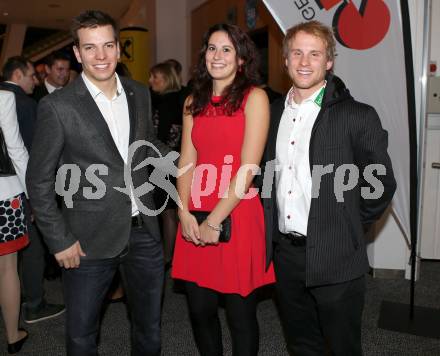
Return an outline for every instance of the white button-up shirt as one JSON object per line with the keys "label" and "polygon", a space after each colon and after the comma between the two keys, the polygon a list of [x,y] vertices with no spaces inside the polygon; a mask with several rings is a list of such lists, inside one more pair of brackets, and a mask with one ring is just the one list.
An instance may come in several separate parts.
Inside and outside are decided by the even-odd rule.
{"label": "white button-up shirt", "polygon": [[[107,124],[112,137],[119,152],[124,162],[127,163],[130,132],[130,124],[127,97],[117,74],[115,73],[117,88],[115,95],[112,99],[108,99],[103,92],[88,79],[86,75],[82,72],[81,76],[87,88],[98,107]],[[137,215],[139,211],[134,199],[132,186],[131,189],[132,215]]]}
{"label": "white button-up shirt", "polygon": [[49,94],[53,93],[56,90],[63,88],[64,87],[56,87],[51,84],[45,79],[44,82],[44,84]]}
{"label": "white button-up shirt", "polygon": [[293,87],[287,96],[277,135],[276,150],[276,158],[279,168],[276,173],[276,193],[279,216],[278,223],[280,232],[284,233],[297,232],[307,236],[307,226],[311,202],[312,182],[309,161],[309,148],[312,129],[320,110],[325,84],[300,104],[296,104],[293,98]]}

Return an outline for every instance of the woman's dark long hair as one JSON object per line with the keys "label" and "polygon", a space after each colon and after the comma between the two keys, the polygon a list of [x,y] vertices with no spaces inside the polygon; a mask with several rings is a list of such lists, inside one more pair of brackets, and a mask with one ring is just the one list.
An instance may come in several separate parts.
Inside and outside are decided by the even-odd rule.
{"label": "woman's dark long hair", "polygon": [[237,61],[240,59],[244,62],[238,68],[233,82],[228,86],[224,90],[220,104],[224,106],[225,114],[230,115],[238,109],[248,88],[259,83],[259,76],[258,72],[259,66],[259,56],[254,43],[246,33],[237,26],[226,24],[215,24],[204,34],[202,47],[199,53],[198,62],[193,72],[192,81],[192,103],[186,108],[194,117],[204,111],[211,99],[213,88],[212,79],[207,69],[205,56],[208,46],[209,40],[212,34],[219,31],[226,33],[235,48]]}

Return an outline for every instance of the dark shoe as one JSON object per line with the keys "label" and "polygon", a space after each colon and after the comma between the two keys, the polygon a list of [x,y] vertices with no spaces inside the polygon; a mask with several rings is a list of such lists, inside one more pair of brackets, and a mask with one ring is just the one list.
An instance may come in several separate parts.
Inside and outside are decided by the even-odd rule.
{"label": "dark shoe", "polygon": [[24,322],[30,324],[53,318],[59,316],[65,312],[65,306],[61,304],[53,304],[42,302],[38,307],[34,309],[30,309],[24,308],[23,314],[23,318]]}
{"label": "dark shoe", "polygon": [[23,345],[28,338],[29,335],[26,330],[22,329],[19,329],[19,331],[22,331],[26,332],[26,336],[19,340],[11,344],[8,343],[8,347],[7,349],[9,354],[14,354],[18,353],[21,349]]}

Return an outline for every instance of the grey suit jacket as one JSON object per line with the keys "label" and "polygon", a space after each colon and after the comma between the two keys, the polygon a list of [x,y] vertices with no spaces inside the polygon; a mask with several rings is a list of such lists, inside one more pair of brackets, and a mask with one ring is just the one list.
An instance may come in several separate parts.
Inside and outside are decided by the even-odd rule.
{"label": "grey suit jacket", "polygon": [[[72,84],[42,99],[38,107],[36,131],[27,173],[27,184],[32,206],[37,223],[51,252],[56,253],[69,247],[78,240],[88,259],[111,258],[120,253],[127,244],[131,226],[131,201],[129,195],[116,190],[115,187],[125,187],[124,176],[124,161],[120,155],[105,121],[82,79],[78,77]],[[127,97],[130,122],[130,144],[138,140],[145,140],[154,144],[165,154],[169,149],[155,138],[151,116],[150,95],[147,87],[135,81],[120,77],[121,82]],[[72,197],[74,207],[68,208],[64,199],[61,205],[61,209],[57,206],[55,190],[56,173],[61,165],[76,165],[81,173],[77,192]],[[107,172],[93,172],[101,181],[100,185],[105,187],[105,195],[86,200],[84,195],[85,189],[96,192],[96,184],[92,184],[85,176],[86,170],[93,164],[103,165],[109,168]],[[157,217],[141,215],[150,233],[156,240],[160,239]],[[133,185],[136,188],[148,180],[147,167],[131,173]],[[151,151],[143,146],[135,152],[132,163],[132,169],[150,155]],[[150,209],[154,209],[152,191],[140,197],[140,202]]]}

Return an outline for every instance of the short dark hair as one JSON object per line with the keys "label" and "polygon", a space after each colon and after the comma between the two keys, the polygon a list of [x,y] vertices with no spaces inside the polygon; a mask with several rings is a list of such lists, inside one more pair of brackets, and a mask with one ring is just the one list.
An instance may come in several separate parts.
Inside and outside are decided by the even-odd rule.
{"label": "short dark hair", "polygon": [[68,61],[70,65],[71,60],[69,55],[64,52],[60,51],[54,51],[45,59],[45,63],[48,67],[52,67],[56,61],[61,60]]}
{"label": "short dark hair", "polygon": [[10,80],[12,77],[13,73],[16,69],[20,69],[24,74],[26,74],[28,70],[28,64],[32,64],[32,62],[26,58],[22,56],[15,56],[8,58],[2,69],[2,73],[5,80]]}
{"label": "short dark hair", "polygon": [[114,31],[115,41],[118,42],[119,34],[119,29],[117,25],[115,20],[109,15],[101,11],[97,10],[88,10],[73,18],[71,29],[71,33],[75,46],[78,46],[79,44],[78,30],[85,28],[94,28],[109,25],[111,25]]}

